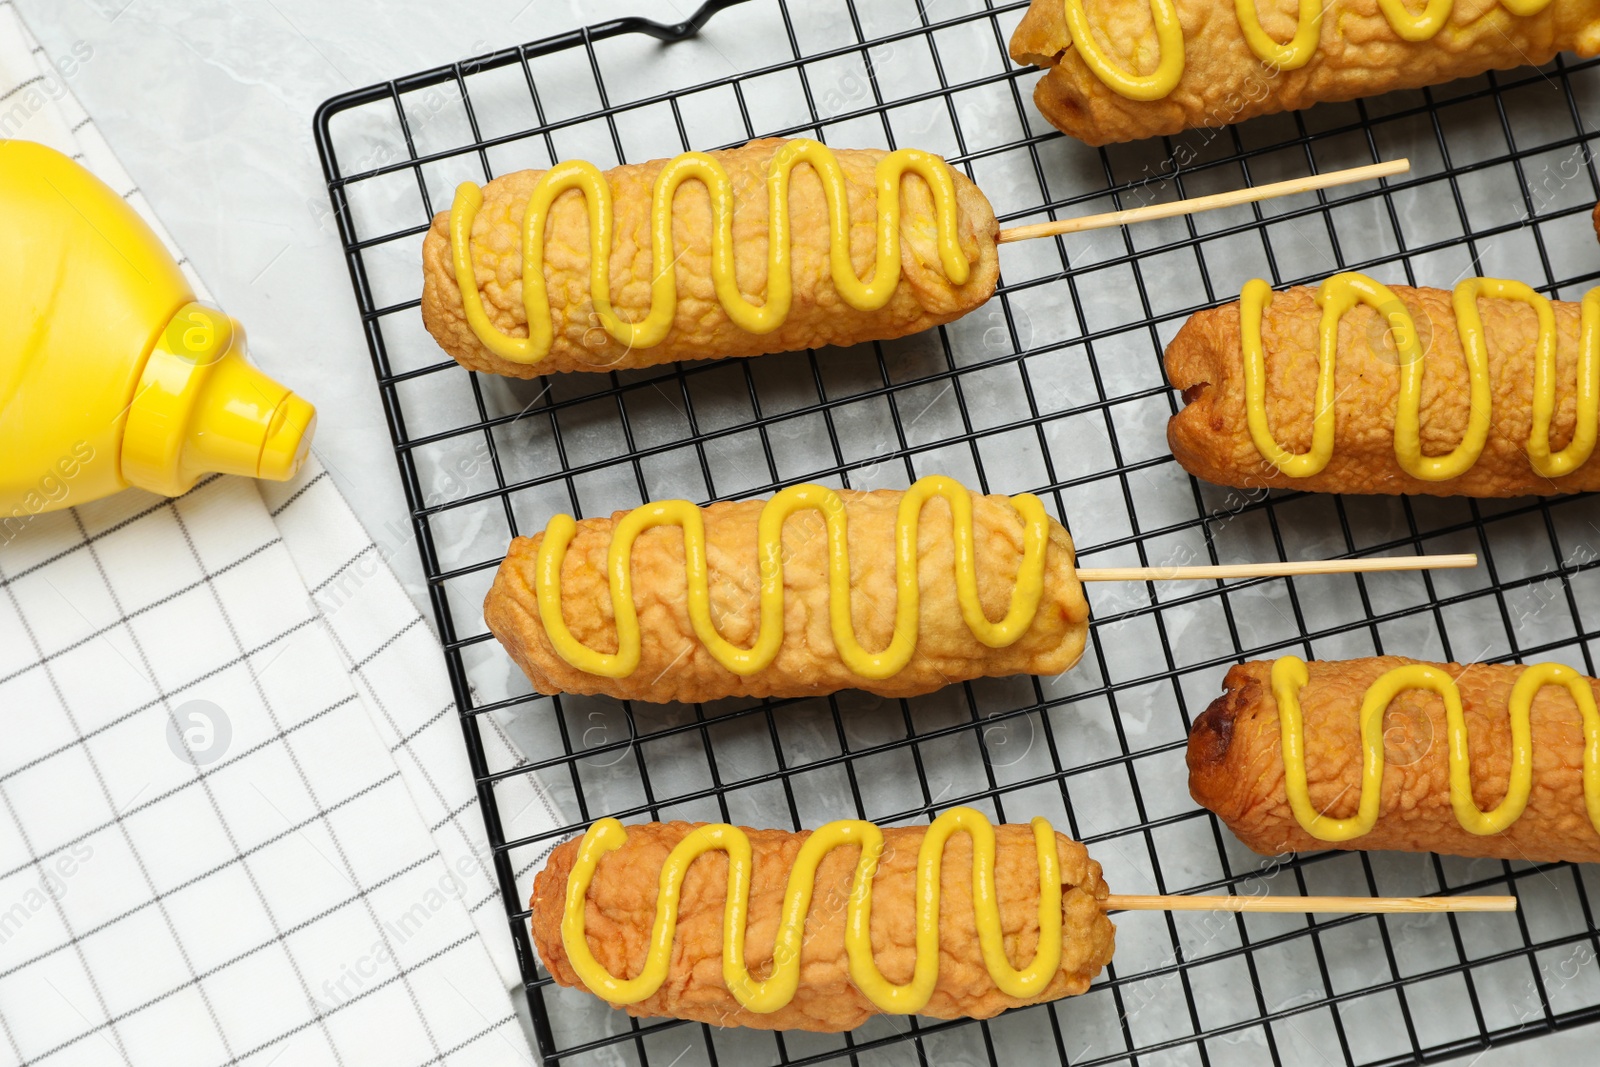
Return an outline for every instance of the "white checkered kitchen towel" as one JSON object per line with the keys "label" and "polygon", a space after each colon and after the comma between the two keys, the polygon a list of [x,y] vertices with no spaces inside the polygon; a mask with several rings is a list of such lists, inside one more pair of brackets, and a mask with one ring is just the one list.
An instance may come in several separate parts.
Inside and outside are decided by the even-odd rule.
{"label": "white checkered kitchen towel", "polygon": [[[453,704],[435,638],[316,461],[290,486],[215,476],[175,502],[136,492],[32,519],[0,542],[0,1063],[157,1065],[490,1064],[533,1062],[507,994],[518,978]],[[74,156],[118,190],[164,235],[132,182],[8,3],[0,3],[0,135],[40,140]],[[528,776],[503,783],[497,795],[518,834],[549,827],[558,816],[537,782]],[[482,724],[496,767],[519,761],[494,722]]]}

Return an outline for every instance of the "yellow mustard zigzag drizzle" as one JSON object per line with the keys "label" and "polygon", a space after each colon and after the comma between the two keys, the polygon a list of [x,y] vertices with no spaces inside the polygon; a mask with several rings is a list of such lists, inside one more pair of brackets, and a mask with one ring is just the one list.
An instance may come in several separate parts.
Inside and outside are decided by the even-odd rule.
{"label": "yellow mustard zigzag drizzle", "polygon": [[1320,840],[1341,843],[1371,832],[1379,814],[1384,763],[1383,716],[1397,695],[1410,690],[1432,691],[1443,699],[1447,724],[1450,799],[1457,821],[1468,832],[1482,836],[1502,832],[1524,813],[1532,789],[1531,708],[1536,694],[1547,685],[1565,686],[1583,717],[1585,742],[1583,776],[1586,810],[1591,823],[1600,831],[1600,715],[1589,680],[1567,666],[1548,662],[1526,667],[1510,695],[1511,765],[1505,798],[1487,813],[1478,808],[1473,798],[1467,730],[1459,687],[1445,670],[1428,664],[1409,664],[1387,671],[1366,690],[1359,714],[1362,749],[1362,776],[1357,815],[1337,820],[1319,813],[1309,800],[1303,718],[1298,695],[1309,679],[1308,665],[1296,656],[1284,656],[1273,663],[1270,682],[1278,708],[1286,791],[1294,818],[1307,833]]}
{"label": "yellow mustard zigzag drizzle", "polygon": [[1041,995],[1059,970],[1062,953],[1062,890],[1055,834],[1049,822],[1038,816],[1031,821],[1039,867],[1039,943],[1032,964],[1019,971],[1007,959],[995,885],[996,838],[993,826],[981,812],[959,806],[944,813],[927,828],[918,853],[916,877],[916,956],[911,982],[896,985],[884,978],[873,959],[870,928],[874,877],[884,848],[884,834],[874,823],[858,820],[832,821],[810,834],[798,853],[786,885],[769,978],[757,980],[746,967],[745,941],[753,867],[751,843],[744,830],[726,823],[699,826],[675,845],[662,867],[647,957],[637,977],[619,980],[593,957],[585,933],[585,900],[600,857],[623,846],[628,832],[617,819],[601,819],[586,832],[567,883],[561,927],[562,941],[573,968],[589,990],[614,1005],[633,1004],[651,997],[668,977],[680,894],[689,866],[706,851],[724,851],[729,859],[723,926],[723,977],[729,991],[746,1010],[767,1014],[788,1005],[798,990],[804,929],[820,863],[835,847],[859,846],[846,915],[845,945],[852,982],[881,1012],[915,1014],[929,1002],[938,980],[941,870],[946,841],[955,833],[969,833],[973,848],[973,904],[981,951],[989,974],[1001,992],[1023,1000]]}
{"label": "yellow mustard zigzag drizzle", "polygon": [[1307,478],[1324,470],[1333,455],[1335,429],[1335,372],[1340,318],[1361,302],[1383,315],[1396,347],[1400,376],[1394,436],[1395,459],[1406,472],[1421,480],[1440,481],[1464,475],[1479,460],[1491,427],[1492,403],[1488,347],[1477,303],[1480,296],[1514,300],[1530,305],[1537,315],[1531,431],[1525,446],[1532,468],[1541,476],[1553,478],[1569,474],[1586,463],[1594,452],[1600,412],[1600,286],[1583,297],[1575,390],[1576,425],[1570,443],[1557,453],[1551,450],[1550,429],[1555,409],[1558,338],[1552,302],[1519,281],[1469,277],[1454,288],[1452,302],[1470,385],[1468,424],[1460,444],[1446,456],[1422,455],[1420,416],[1426,360],[1412,315],[1389,288],[1363,274],[1347,272],[1325,279],[1314,298],[1322,310],[1311,446],[1305,453],[1290,453],[1273,435],[1266,415],[1265,352],[1261,326],[1274,294],[1266,281],[1257,278],[1246,284],[1239,299],[1247,429],[1260,455],[1290,478]]}
{"label": "yellow mustard zigzag drizzle", "polygon": [[[1164,99],[1177,85],[1185,69],[1185,42],[1175,0],[1149,0],[1159,49],[1156,69],[1145,75],[1130,74],[1110,59],[1093,36],[1083,0],[1064,0],[1066,22],[1075,46],[1086,65],[1102,83],[1120,95],[1140,102]],[[1287,44],[1276,41],[1261,26],[1256,0],[1235,0],[1236,14],[1245,40],[1260,60],[1279,71],[1298,69],[1310,61],[1319,43],[1324,10],[1338,0],[1300,0],[1299,19],[1295,34]],[[1454,0],[1427,0],[1421,13],[1412,13],[1404,0],[1378,0],[1382,13],[1397,35],[1409,43],[1433,39],[1444,27],[1454,9]],[[1513,15],[1526,17],[1541,13],[1553,0],[1501,0],[1501,5]]]}
{"label": "yellow mustard zigzag drizzle", "polygon": [[1007,615],[997,623],[986,618],[978,596],[971,494],[946,476],[932,475],[918,480],[903,494],[898,508],[895,537],[897,598],[894,633],[887,648],[868,653],[857,640],[851,616],[851,590],[846,505],[838,493],[826,487],[806,483],[784,489],[765,504],[759,517],[757,547],[760,584],[760,629],[750,649],[735,647],[717,632],[711,613],[705,530],[701,510],[688,501],[674,500],[640,505],[616,524],[608,551],[609,589],[618,636],[617,653],[599,653],[578,641],[563,618],[560,577],[562,564],[577,527],[570,515],[552,517],[537,554],[535,584],[540,617],[554,649],[566,663],[588,673],[615,678],[630,676],[640,662],[642,637],[632,593],[631,553],[638,535],[658,525],[682,528],[687,572],[687,608],[695,634],[720,664],[738,675],[752,675],[769,665],[778,654],[784,638],[783,525],[788,517],[801,510],[821,511],[826,523],[831,634],[842,661],[857,675],[878,681],[895,675],[910,661],[917,643],[920,603],[917,536],[923,504],[936,495],[951,507],[957,594],[963,618],[976,639],[991,648],[1006,648],[1030,628],[1042,596],[1050,522],[1040,499],[1029,493],[1010,499],[1025,521],[1024,550]]}
{"label": "yellow mustard zigzag drizzle", "polygon": [[[711,274],[719,302],[735,325],[753,334],[770,334],[786,321],[792,301],[789,189],[793,168],[808,163],[822,183],[830,220],[830,263],[832,280],[842,299],[853,308],[868,312],[883,307],[893,295],[901,278],[900,185],[907,172],[917,174],[928,184],[934,199],[940,261],[951,283],[962,286],[970,277],[970,265],[960,245],[955,187],[949,168],[939,156],[913,149],[899,149],[880,158],[876,166],[876,266],[869,282],[859,279],[851,261],[849,191],[835,153],[815,140],[801,138],[788,141],[773,154],[767,177],[769,241],[766,300],[758,306],[743,297],[735,275],[732,181],[713,154],[687,151],[665,162],[654,184],[650,215],[653,264],[673,263],[673,201],[679,186],[690,179],[703,183],[710,196],[712,213]],[[665,339],[677,315],[677,281],[674,269],[654,269],[649,314],[635,323],[618,318],[611,302],[610,260],[614,219],[611,191],[603,173],[589,161],[559,163],[543,173],[533,189],[523,219],[521,250],[523,298],[529,336],[517,338],[496,329],[485,313],[471,254],[471,230],[484,196],[472,181],[458,185],[451,210],[450,227],[453,265],[468,325],[485,347],[501,358],[530,365],[545,358],[553,344],[553,321],[544,274],[545,230],[552,204],[568,190],[578,189],[585,198],[589,219],[590,296],[599,323],[609,335],[630,348],[653,348]]]}

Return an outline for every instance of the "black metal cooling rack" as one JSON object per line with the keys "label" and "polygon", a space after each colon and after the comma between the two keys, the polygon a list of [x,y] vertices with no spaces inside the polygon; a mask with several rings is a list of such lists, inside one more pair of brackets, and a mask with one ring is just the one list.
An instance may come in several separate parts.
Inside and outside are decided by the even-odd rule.
{"label": "black metal cooling rack", "polygon": [[[1224,491],[1192,481],[1166,454],[1160,430],[1178,402],[1159,375],[1160,348],[1192,310],[1231,298],[1252,273],[1288,285],[1349,268],[1445,287],[1468,271],[1519,277],[1567,298],[1600,275],[1600,255],[1583,215],[1600,190],[1591,150],[1600,116],[1600,64],[1573,61],[1130,146],[1091,150],[1049,130],[1028,99],[1036,73],[1011,66],[1004,45],[1025,4],[963,0],[714,0],[676,27],[630,18],[473,58],[331,99],[314,127],[457,699],[541,1054],[548,1063],[1155,1063],[1390,1064],[1436,1059],[1600,1018],[1600,968],[1590,871],[1579,867],[1358,853],[1255,858],[1188,800],[1182,759],[1185,730],[1231,663],[1290,651],[1327,657],[1393,652],[1454,659],[1562,658],[1595,674],[1591,645],[1600,632],[1600,504],[1592,498],[1499,502],[1352,499]],[[1103,565],[1465,550],[1482,554],[1479,573],[1093,589],[1094,635],[1083,664],[1063,678],[980,681],[907,702],[861,696],[664,708],[532,695],[485,632],[478,604],[509,537],[538,529],[557,510],[591,515],[669,495],[708,500],[755,495],[801,479],[856,486],[901,485],[937,469],[993,492],[1037,491],[1071,527],[1082,557]],[[421,235],[456,183],[578,155],[608,165],[771,134],[939,151],[983,186],[1006,224],[1105,210],[1410,153],[1409,178],[1097,235],[1006,247],[995,300],[966,320],[918,337],[859,348],[518,383],[470,374],[442,356],[419,324],[416,277]],[[1043,812],[1089,844],[1121,891],[1515,892],[1524,904],[1516,919],[1120,916],[1117,961],[1087,995],[978,1023],[878,1020],[851,1035],[770,1034],[631,1019],[551,983],[528,943],[526,902],[532,874],[550,847],[598,817],[723,819],[800,827],[843,816],[914,822],[960,802],[1016,819]],[[570,824],[516,837],[498,789],[532,770],[556,792]],[[529,760],[491,767],[478,738],[485,728],[513,732]]]}

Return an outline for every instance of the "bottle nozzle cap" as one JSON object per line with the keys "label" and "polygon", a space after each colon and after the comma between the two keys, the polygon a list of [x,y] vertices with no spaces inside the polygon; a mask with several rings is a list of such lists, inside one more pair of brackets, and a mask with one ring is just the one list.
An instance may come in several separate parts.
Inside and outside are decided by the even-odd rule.
{"label": "bottle nozzle cap", "polygon": [[316,411],[312,405],[294,393],[287,393],[272,414],[255,473],[258,478],[285,482],[296,475],[308,457],[316,423]]}
{"label": "bottle nozzle cap", "polygon": [[130,484],[172,496],[186,492],[203,474],[215,472],[279,480],[293,478],[307,458],[316,420],[313,406],[251,365],[243,356],[243,331],[227,316],[198,304],[189,304],[176,315],[153,349],[128,411],[122,450],[123,475]]}

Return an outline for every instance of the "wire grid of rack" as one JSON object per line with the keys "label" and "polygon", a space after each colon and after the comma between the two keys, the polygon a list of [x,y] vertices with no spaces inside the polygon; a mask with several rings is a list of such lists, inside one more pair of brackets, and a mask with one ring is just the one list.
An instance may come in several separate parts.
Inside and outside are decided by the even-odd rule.
{"label": "wire grid of rack", "polygon": [[[1600,275],[1600,258],[1584,215],[1600,188],[1588,141],[1600,117],[1600,65],[1573,61],[1140,144],[1093,150],[1055,134],[1031,107],[1033,72],[1009,64],[1004,45],[1024,6],[980,1],[716,0],[676,27],[631,18],[486,55],[337,97],[318,111],[316,133],[456,695],[541,1053],[551,1063],[1061,1062],[1066,1063],[1399,1063],[1441,1057],[1600,1018],[1600,957],[1589,870],[1568,866],[1342,852],[1266,859],[1249,854],[1185,795],[1184,734],[1232,662],[1290,652],[1327,658],[1388,652],[1457,659],[1561,658],[1595,674],[1600,508],[1592,498],[1486,502],[1242,493],[1195,483],[1167,455],[1161,430],[1179,401],[1161,380],[1160,350],[1189,312],[1233,297],[1252,274],[1284,286],[1348,268],[1445,288],[1467,272],[1519,277],[1567,299]],[[863,696],[664,707],[534,695],[484,630],[479,603],[509,537],[539,530],[554,512],[594,515],[673,495],[703,501],[760,495],[801,479],[855,487],[899,486],[938,470],[990,492],[1037,492],[1071,528],[1084,561],[1101,566],[1462,550],[1483,555],[1478,573],[1095,587],[1093,636],[1083,664],[1060,678],[986,680],[905,702]],[[1127,206],[1410,154],[1411,177],[1120,231],[1005,247],[997,296],[969,318],[917,337],[849,349],[518,382],[469,374],[443,357],[419,324],[416,276],[422,234],[457,182],[580,156],[607,166],[773,134],[938,151],[980,183],[1006,225]],[[549,981],[528,941],[526,902],[532,875],[550,848],[597,817],[712,819],[797,828],[844,816],[913,823],[960,802],[1017,820],[1044,813],[1089,845],[1116,890],[1130,892],[1516,892],[1517,918],[1121,915],[1117,961],[1086,995],[977,1023],[879,1019],[850,1035],[772,1034],[633,1019]],[[571,823],[535,837],[508,837],[496,784],[532,770],[558,794]],[[528,762],[490,767],[478,737],[490,725],[515,735]]]}

